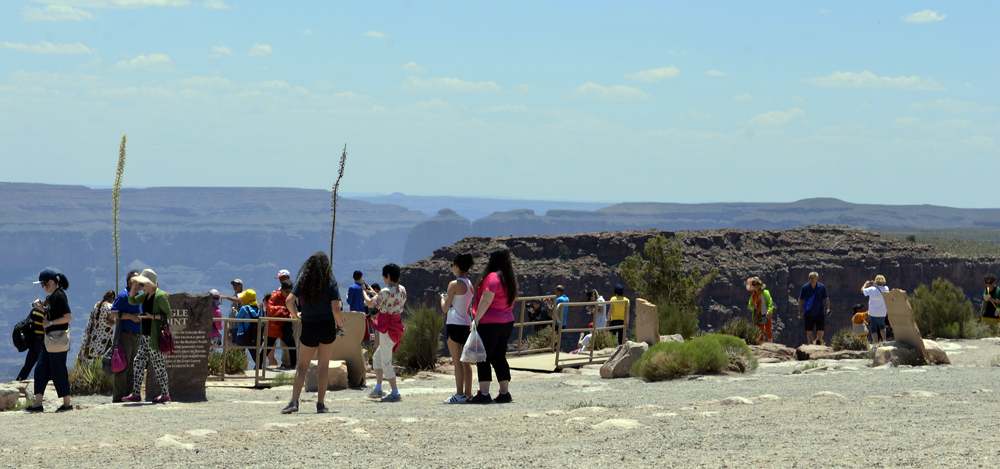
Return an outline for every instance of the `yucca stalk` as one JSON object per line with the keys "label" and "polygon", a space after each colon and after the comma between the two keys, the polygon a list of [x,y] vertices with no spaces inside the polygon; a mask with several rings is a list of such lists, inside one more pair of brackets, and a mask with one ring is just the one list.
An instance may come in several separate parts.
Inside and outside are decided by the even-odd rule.
{"label": "yucca stalk", "polygon": [[332,190],[332,226],[331,235],[330,256],[331,264],[333,260],[333,248],[335,235],[336,219],[336,215],[338,196],[339,185],[344,172],[347,154],[346,151],[346,143],[345,145],[340,160],[339,165],[338,176]]}
{"label": "yucca stalk", "polygon": [[118,217],[120,206],[120,200],[122,179],[125,165],[126,153],[126,141],[127,135],[123,135],[119,149],[119,154],[116,175],[113,187],[113,204],[112,208],[113,226],[112,237],[113,235],[113,244],[115,260],[115,271],[116,291],[119,291],[119,248],[120,246]]}

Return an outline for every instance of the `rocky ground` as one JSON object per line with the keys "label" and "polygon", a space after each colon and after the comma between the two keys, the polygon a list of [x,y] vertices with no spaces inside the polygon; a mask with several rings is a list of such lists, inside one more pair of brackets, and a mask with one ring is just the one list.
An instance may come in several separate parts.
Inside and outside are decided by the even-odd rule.
{"label": "rocky ground", "polygon": [[361,389],[331,392],[326,401],[336,413],[315,415],[315,394],[306,394],[299,414],[279,415],[290,395],[290,388],[269,389],[209,388],[208,403],[110,404],[109,396],[76,397],[77,410],[56,415],[53,393],[46,413],[0,412],[0,465],[13,467],[176,466],[231,466],[270,463],[301,467],[335,463],[356,467],[395,465],[413,467],[607,466],[624,463],[658,466],[877,467],[997,467],[1000,463],[1000,447],[994,442],[1000,428],[1000,369],[990,364],[1000,353],[1000,340],[941,341],[954,364],[929,367],[867,367],[868,360],[821,360],[808,370],[803,362],[763,364],[755,374],[703,376],[654,384],[632,379],[602,380],[594,368],[544,375],[516,371],[511,387],[515,402],[500,406],[445,405],[440,403],[454,391],[451,375],[425,374],[401,382],[402,403],[372,403]]}

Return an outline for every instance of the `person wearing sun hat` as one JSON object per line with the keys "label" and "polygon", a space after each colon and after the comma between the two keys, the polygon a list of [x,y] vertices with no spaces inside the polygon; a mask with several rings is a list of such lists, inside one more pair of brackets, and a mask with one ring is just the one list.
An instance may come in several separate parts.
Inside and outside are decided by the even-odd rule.
{"label": "person wearing sun hat", "polygon": [[[263,357],[258,355],[259,333],[255,323],[247,322],[238,322],[235,331],[234,343],[241,346],[251,347],[247,349],[255,363],[255,368],[264,369]],[[260,315],[260,309],[257,303],[257,298],[255,290],[251,289],[246,289],[241,294],[243,305],[235,316],[238,319],[253,320],[257,320]]]}
{"label": "person wearing sun hat", "polygon": [[160,396],[152,399],[152,403],[163,403],[170,402],[168,378],[164,358],[159,349],[159,338],[163,325],[171,317],[171,310],[167,294],[158,287],[157,274],[151,269],[144,269],[138,277],[134,277],[128,299],[130,305],[142,305],[140,346],[134,361],[134,377],[132,394],[121,399],[127,402],[138,402],[142,400],[140,394],[145,373],[147,362],[151,364],[162,392]]}
{"label": "person wearing sun hat", "polygon": [[748,304],[752,312],[752,321],[760,329],[761,340],[765,340],[768,342],[773,342],[772,318],[774,311],[774,305],[770,294],[765,285],[758,277],[751,277],[746,282],[746,288],[752,292]]}

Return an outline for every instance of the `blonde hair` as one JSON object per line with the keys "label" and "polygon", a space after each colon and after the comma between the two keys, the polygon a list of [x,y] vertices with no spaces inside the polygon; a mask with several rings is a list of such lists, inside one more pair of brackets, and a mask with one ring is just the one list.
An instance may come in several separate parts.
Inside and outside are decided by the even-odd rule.
{"label": "blonde hair", "polygon": [[752,277],[749,279],[752,286],[760,285],[762,289],[767,287],[766,286],[759,278],[760,277]]}
{"label": "blonde hair", "polygon": [[886,284],[886,280],[884,276],[882,275],[877,275],[874,280],[874,284],[878,286],[882,286]]}

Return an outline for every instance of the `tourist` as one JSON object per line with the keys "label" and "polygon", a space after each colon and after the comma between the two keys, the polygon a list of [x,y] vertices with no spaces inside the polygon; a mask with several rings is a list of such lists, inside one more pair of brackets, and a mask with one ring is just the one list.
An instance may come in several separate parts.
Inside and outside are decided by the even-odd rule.
{"label": "tourist", "polygon": [[279,280],[279,284],[283,284],[286,281],[290,281],[290,273],[288,270],[284,269],[280,269],[277,274],[278,275],[274,278],[278,280]]}
{"label": "tourist", "polygon": [[[234,292],[234,296],[222,296],[222,300],[229,300],[232,304],[229,313],[227,317],[231,319],[236,317],[236,313],[243,307],[242,295],[244,288],[242,280],[237,278],[230,282]],[[231,336],[235,334],[236,325],[234,324],[231,328],[227,336]]]}
{"label": "tourist", "polygon": [[[552,317],[547,307],[539,300],[535,299],[530,301],[526,306],[526,311],[529,321],[531,322],[552,321]],[[538,332],[550,326],[543,324],[537,324],[533,326],[533,332]]]}
{"label": "tourist", "polygon": [[446,404],[465,404],[472,396],[472,371],[471,364],[461,361],[462,351],[470,333],[471,318],[470,309],[474,295],[471,283],[467,277],[467,273],[474,264],[473,255],[466,253],[455,255],[452,266],[452,272],[457,278],[448,284],[446,292],[441,297],[440,307],[447,316],[446,321],[447,343],[454,369],[456,384],[456,393],[445,401]]}
{"label": "tourist", "polygon": [[[376,308],[379,312],[374,321],[375,330],[378,331],[378,346],[373,355],[372,365],[376,378],[376,385],[366,397],[373,398],[381,398],[382,402],[397,402],[401,400],[397,385],[396,376],[392,367],[392,359],[399,346],[404,329],[401,317],[406,302],[406,291],[404,287],[398,284],[400,276],[400,269],[398,265],[390,263],[384,266],[382,272],[383,280],[387,286],[376,293],[373,288],[364,292],[366,305]],[[381,389],[383,379],[388,380],[392,391],[387,396]]]}
{"label": "tourist", "polygon": [[569,302],[569,298],[565,294],[565,288],[561,285],[557,285],[555,288],[555,293],[557,296],[554,306],[548,298],[545,299],[545,305],[552,311],[556,321],[556,328],[557,330],[563,327],[568,318],[568,307],[558,308],[560,304]]}
{"label": "tourist", "polygon": [[247,289],[242,292],[240,296],[242,299],[243,305],[236,315],[236,319],[246,320],[237,323],[233,341],[237,346],[248,347],[246,350],[254,361],[254,369],[264,369],[263,357],[259,356],[258,349],[260,332],[257,326],[257,320],[260,314],[260,310],[257,303],[255,290],[251,289]]}
{"label": "tourist", "polygon": [[871,342],[886,342],[886,330],[887,307],[882,293],[888,292],[889,288],[885,286],[886,282],[885,276],[877,275],[873,281],[866,281],[862,288],[862,293],[869,298],[868,318],[870,326]]}
{"label": "tourist", "polygon": [[113,322],[109,320],[109,313],[111,309],[111,305],[116,296],[114,290],[109,290],[104,293],[101,301],[95,304],[89,316],[76,361],[76,365],[82,365],[104,355],[113,340],[114,330],[112,326]]}
{"label": "tourist", "polygon": [[129,303],[128,298],[136,278],[141,274],[137,271],[133,270],[126,275],[126,286],[116,297],[110,309],[110,319],[118,323],[117,331],[118,337],[117,343],[123,347],[126,363],[126,368],[114,374],[113,379],[112,402],[120,402],[131,393],[135,377],[134,368],[135,357],[140,346],[141,326],[141,305],[133,305]]}
{"label": "tourist", "polygon": [[[273,347],[280,337],[283,345],[290,348],[287,350],[283,351],[283,356],[289,356],[291,363],[296,363],[296,342],[293,336],[292,322],[288,321],[268,321],[267,348]],[[287,306],[287,297],[291,294],[295,284],[289,279],[282,280],[281,288],[271,293],[269,301],[266,304],[266,316],[272,318],[291,318],[291,314]]]}
{"label": "tourist", "polygon": [[[474,321],[476,329],[482,340],[487,356],[485,361],[477,363],[479,392],[467,402],[474,404],[505,403],[513,402],[509,392],[510,370],[506,357],[507,347],[513,328],[513,306],[518,294],[518,286],[512,264],[510,250],[504,246],[491,251],[480,281],[476,288]],[[495,400],[491,398],[489,389],[492,379],[491,368],[495,371],[500,390]]]}
{"label": "tourist", "polygon": [[[281,336],[281,345],[287,348],[281,353],[280,368],[285,369],[293,368],[296,360],[291,356],[290,351],[287,347],[295,347],[294,334],[294,330],[291,322],[281,322],[281,326],[288,328],[287,336],[290,338],[291,342],[284,340],[285,333],[283,332]],[[284,284],[285,281],[290,281],[290,272],[285,269],[281,269],[275,278],[279,280],[279,284]],[[269,360],[273,360],[276,355],[276,351],[272,350],[269,355]],[[267,302],[262,306],[262,310],[266,311]]]}
{"label": "tourist", "polygon": [[[611,302],[620,301],[624,301],[621,303],[613,303],[611,306],[611,312],[608,324],[609,327],[624,326],[626,317],[630,310],[630,301],[624,295],[624,289],[621,284],[617,284],[614,288],[615,295],[610,300]],[[614,331],[617,336],[617,341],[618,345],[624,344],[625,332],[624,327]]]}
{"label": "tourist", "polygon": [[363,273],[356,269],[353,273],[353,277],[354,283],[348,288],[347,303],[350,311],[365,312],[365,301],[363,293],[365,289],[363,278]]}
{"label": "tourist", "polygon": [[[337,282],[332,272],[330,260],[324,252],[316,252],[305,261],[298,271],[295,285],[286,298],[286,306],[292,318],[300,319],[302,323],[292,397],[289,403],[281,411],[282,415],[299,411],[299,400],[312,357],[318,353],[317,383],[327,383],[329,375],[329,363],[333,345],[339,330],[343,330],[342,303]],[[320,385],[318,389],[318,393],[316,405],[317,413],[327,413],[328,409],[324,402],[327,389],[327,385]],[[301,312],[298,308],[296,301],[301,301]]]}
{"label": "tourist", "polygon": [[981,310],[982,321],[988,324],[996,324],[1000,323],[1000,309],[997,308],[1000,303],[1000,287],[995,286],[997,278],[994,274],[989,274],[984,277],[986,287],[983,294],[983,304]]}
{"label": "tourist", "polygon": [[808,282],[802,286],[798,299],[798,318],[804,318],[804,325],[806,332],[808,344],[813,344],[813,332],[816,331],[815,345],[823,345],[825,317],[831,313],[830,302],[826,288],[823,284],[818,282],[819,274],[811,271],[808,276]]}
{"label": "tourist", "polygon": [[578,341],[578,349],[569,352],[573,354],[585,353],[587,345],[591,342],[594,334],[594,328],[595,324],[592,322],[588,324],[588,328],[592,330],[585,333],[581,331]]}
{"label": "tourist", "polygon": [[852,331],[867,343],[869,340],[869,329],[868,312],[864,311],[864,307],[860,304],[856,304],[853,308],[854,314],[852,317]]}
{"label": "tourist", "polygon": [[27,380],[36,364],[43,346],[44,332],[43,324],[45,311],[43,302],[36,298],[32,303],[32,307],[28,317],[30,318],[32,326],[32,335],[28,338],[29,345],[24,364],[16,377],[16,381],[22,381]]}
{"label": "tourist", "polygon": [[163,355],[159,348],[159,339],[164,323],[169,321],[171,314],[171,310],[167,295],[163,290],[158,288],[157,275],[152,269],[144,269],[140,275],[134,278],[128,299],[130,305],[142,305],[140,345],[135,358],[133,387],[132,394],[123,398],[124,402],[138,402],[142,400],[140,394],[147,364],[151,364],[161,391],[160,395],[152,400],[153,403],[163,403],[172,402],[169,393],[169,382]]}
{"label": "tourist", "polygon": [[[42,289],[49,294],[45,301],[47,305],[42,324],[46,337],[50,339],[60,335],[61,339],[51,346],[43,343],[34,374],[34,403],[23,410],[30,412],[43,412],[43,395],[48,382],[52,380],[57,392],[57,396],[63,398],[63,403],[55,412],[63,412],[72,410],[70,385],[66,363],[69,345],[69,325],[72,319],[72,315],[65,292],[69,285],[68,281],[63,274],[47,269],[40,273],[36,284],[40,284]],[[60,351],[49,351],[49,348],[60,348]]]}
{"label": "tourist", "polygon": [[[596,305],[587,307],[587,311],[592,320],[594,325],[599,329],[605,327],[607,323],[607,305]],[[591,289],[587,295],[587,302],[604,302],[605,300],[598,292],[596,289]],[[593,315],[596,308],[597,314]]]}
{"label": "tourist", "polygon": [[[212,289],[207,292],[211,296],[212,308],[212,315],[214,319],[222,319],[221,306],[221,295],[219,291],[215,289]],[[222,346],[221,334],[222,326],[222,321],[218,320],[214,320],[212,329],[210,331],[210,340],[214,346]]]}
{"label": "tourist", "polygon": [[767,342],[773,342],[772,321],[772,316],[774,312],[774,305],[770,294],[766,287],[758,277],[753,277],[747,280],[748,287],[752,292],[749,302],[749,306],[752,312],[752,320],[760,330],[761,338]]}

